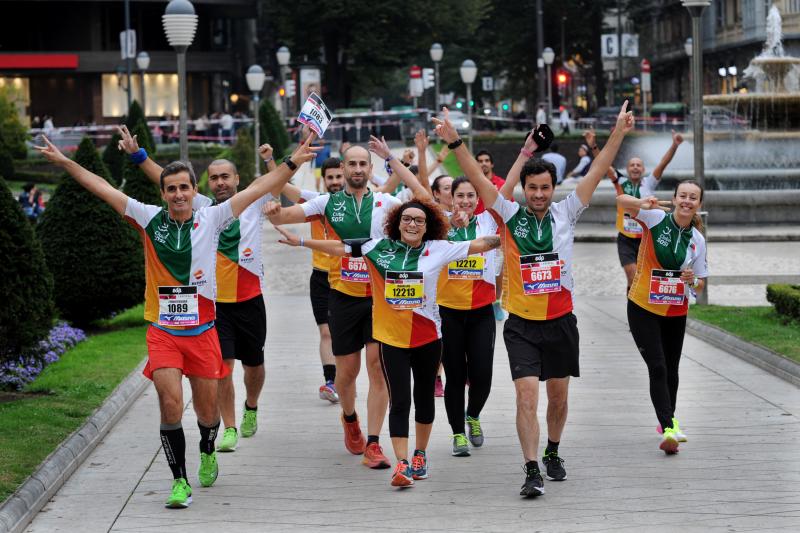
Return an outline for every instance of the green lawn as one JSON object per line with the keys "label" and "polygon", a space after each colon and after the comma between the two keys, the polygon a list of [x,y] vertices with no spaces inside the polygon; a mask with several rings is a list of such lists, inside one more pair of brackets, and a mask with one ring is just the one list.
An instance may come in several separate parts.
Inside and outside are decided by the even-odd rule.
{"label": "green lawn", "polygon": [[143,319],[143,309],[140,305],[104,322],[89,338],[64,354],[59,361],[47,367],[41,375],[20,394],[12,398],[7,395],[0,398],[8,400],[0,403],[0,427],[6,428],[0,435],[0,501],[4,501],[64,439],[84,423],[87,417],[97,409],[113,390],[146,356],[145,332],[147,326]]}
{"label": "green lawn", "polygon": [[770,306],[756,307],[736,307],[708,305],[710,306],[691,306],[689,316],[720,328],[749,342],[755,343],[800,362],[800,323],[789,320],[775,312],[774,308]]}
{"label": "green lawn", "polygon": [[[455,178],[464,174],[463,171],[458,163],[454,154],[450,151],[442,164],[443,170],[446,174]],[[434,143],[432,146],[432,150],[437,154],[443,148],[444,144],[442,143]]]}

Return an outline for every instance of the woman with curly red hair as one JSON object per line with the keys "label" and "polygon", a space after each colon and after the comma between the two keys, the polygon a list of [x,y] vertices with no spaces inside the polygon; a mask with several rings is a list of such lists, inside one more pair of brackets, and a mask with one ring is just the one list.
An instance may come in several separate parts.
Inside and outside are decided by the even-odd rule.
{"label": "woman with curly red hair", "polygon": [[[332,255],[364,256],[369,267],[373,302],[373,338],[380,343],[381,361],[390,396],[389,430],[398,463],[392,476],[391,485],[401,487],[413,485],[415,479],[428,478],[426,451],[434,418],[434,390],[436,374],[441,355],[441,332],[436,300],[437,283],[441,269],[452,261],[464,259],[470,255],[487,252],[500,246],[500,236],[489,235],[469,241],[451,242],[445,240],[449,226],[440,209],[430,201],[413,199],[388,212],[385,225],[386,237],[379,240],[347,244],[330,240],[305,240],[276,227],[285,238],[278,241],[293,246],[304,246]],[[410,464],[408,458],[408,433],[412,391],[410,373],[414,376],[413,396],[415,405],[416,447]]]}

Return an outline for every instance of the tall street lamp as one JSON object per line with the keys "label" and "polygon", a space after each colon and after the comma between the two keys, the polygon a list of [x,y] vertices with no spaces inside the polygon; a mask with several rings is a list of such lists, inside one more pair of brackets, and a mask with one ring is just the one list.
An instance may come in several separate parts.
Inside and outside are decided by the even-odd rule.
{"label": "tall street lamp", "polygon": [[552,74],[551,70],[553,62],[554,62],[555,54],[551,47],[546,47],[542,53],[542,57],[547,69],[547,90],[548,112],[547,124],[549,124],[552,119]]}
{"label": "tall street lamp", "polygon": [[255,151],[255,177],[260,176],[259,155],[260,138],[259,115],[259,109],[260,93],[263,87],[265,80],[265,74],[263,69],[258,65],[251,65],[245,75],[248,87],[253,94],[254,110],[254,129]]}
{"label": "tall street lamp", "polygon": [[689,60],[688,76],[689,82],[690,92],[691,94],[692,78],[691,74],[692,62],[691,58],[693,54],[693,39],[690,37],[685,40],[684,46],[684,50]]}
{"label": "tall street lamp", "polygon": [[179,84],[179,121],[180,159],[188,162],[187,118],[188,114],[186,88],[186,51],[192,43],[197,26],[198,19],[193,6],[189,0],[171,0],[166,8],[162,21],[168,42],[176,50]]}
{"label": "tall street lamp", "polygon": [[439,43],[434,43],[430,49],[430,57],[434,63],[435,71],[435,99],[434,108],[436,113],[438,113],[440,104],[439,97],[439,63],[442,59],[443,55],[443,46]]}
{"label": "tall street lamp", "polygon": [[471,84],[475,81],[477,73],[477,67],[474,61],[467,59],[462,64],[460,68],[460,74],[462,82],[466,84],[467,104],[469,139],[468,146],[471,153],[473,149],[473,137],[472,104]]}
{"label": "tall street lamp", "polygon": [[150,57],[148,53],[144,51],[142,51],[137,54],[136,60],[140,73],[141,99],[141,104],[145,118],[147,114],[145,102],[146,93],[145,84],[145,73],[149,67],[150,61]]}
{"label": "tall street lamp", "polygon": [[704,160],[703,155],[704,149],[702,88],[703,82],[702,66],[703,62],[702,47],[702,32],[701,19],[703,12],[710,4],[712,0],[682,0],[683,6],[687,8],[692,19],[692,105],[694,156],[694,170],[695,178],[701,186],[704,186]]}
{"label": "tall street lamp", "polygon": [[282,98],[282,111],[283,119],[286,120],[288,112],[287,101],[287,96],[285,76],[285,72],[286,68],[289,64],[291,56],[290,50],[285,46],[281,46],[276,53],[277,61],[278,61],[281,78],[281,83],[284,88],[284,94]]}

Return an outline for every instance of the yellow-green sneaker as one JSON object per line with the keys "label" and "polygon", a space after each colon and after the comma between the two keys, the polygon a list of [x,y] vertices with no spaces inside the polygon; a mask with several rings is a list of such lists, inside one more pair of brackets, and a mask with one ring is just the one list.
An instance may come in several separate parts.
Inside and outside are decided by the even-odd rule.
{"label": "yellow-green sneaker", "polygon": [[253,436],[257,431],[258,427],[257,422],[257,411],[253,410],[249,410],[245,407],[241,424],[240,425],[241,436],[244,438],[248,438]]}
{"label": "yellow-green sneaker", "polygon": [[176,509],[186,508],[192,503],[192,490],[185,478],[179,478],[174,480],[170,497],[168,499],[165,503],[165,507]]}
{"label": "yellow-green sneaker", "polygon": [[461,433],[462,434],[454,434],[452,437],[453,441],[452,456],[463,457],[470,456],[470,450],[468,441],[465,434]]}
{"label": "yellow-green sneaker", "polygon": [[679,442],[686,442],[689,440],[686,436],[682,431],[680,427],[677,419],[673,417],[672,419],[673,427],[674,432],[676,437]]}
{"label": "yellow-green sneaker", "polygon": [[468,434],[469,440],[473,447],[477,448],[482,446],[484,442],[484,437],[480,423],[479,418],[473,418],[467,415],[465,418],[466,422],[469,427],[469,432]]}
{"label": "yellow-green sneaker", "polygon": [[201,452],[200,455],[200,465],[198,473],[198,477],[202,486],[205,487],[209,487],[213,485],[218,476],[218,466],[215,452],[208,454]]}
{"label": "yellow-green sneaker", "polygon": [[234,452],[236,449],[238,441],[238,435],[236,427],[229,427],[224,430],[222,438],[220,444],[216,447],[217,451],[222,452]]}

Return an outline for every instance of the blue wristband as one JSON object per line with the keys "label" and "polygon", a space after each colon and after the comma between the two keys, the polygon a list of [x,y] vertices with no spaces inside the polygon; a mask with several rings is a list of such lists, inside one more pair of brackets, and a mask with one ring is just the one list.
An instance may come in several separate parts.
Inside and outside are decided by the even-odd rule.
{"label": "blue wristband", "polygon": [[131,162],[137,165],[141,164],[147,160],[148,156],[147,152],[144,148],[140,148],[137,152],[132,153],[129,157]]}

